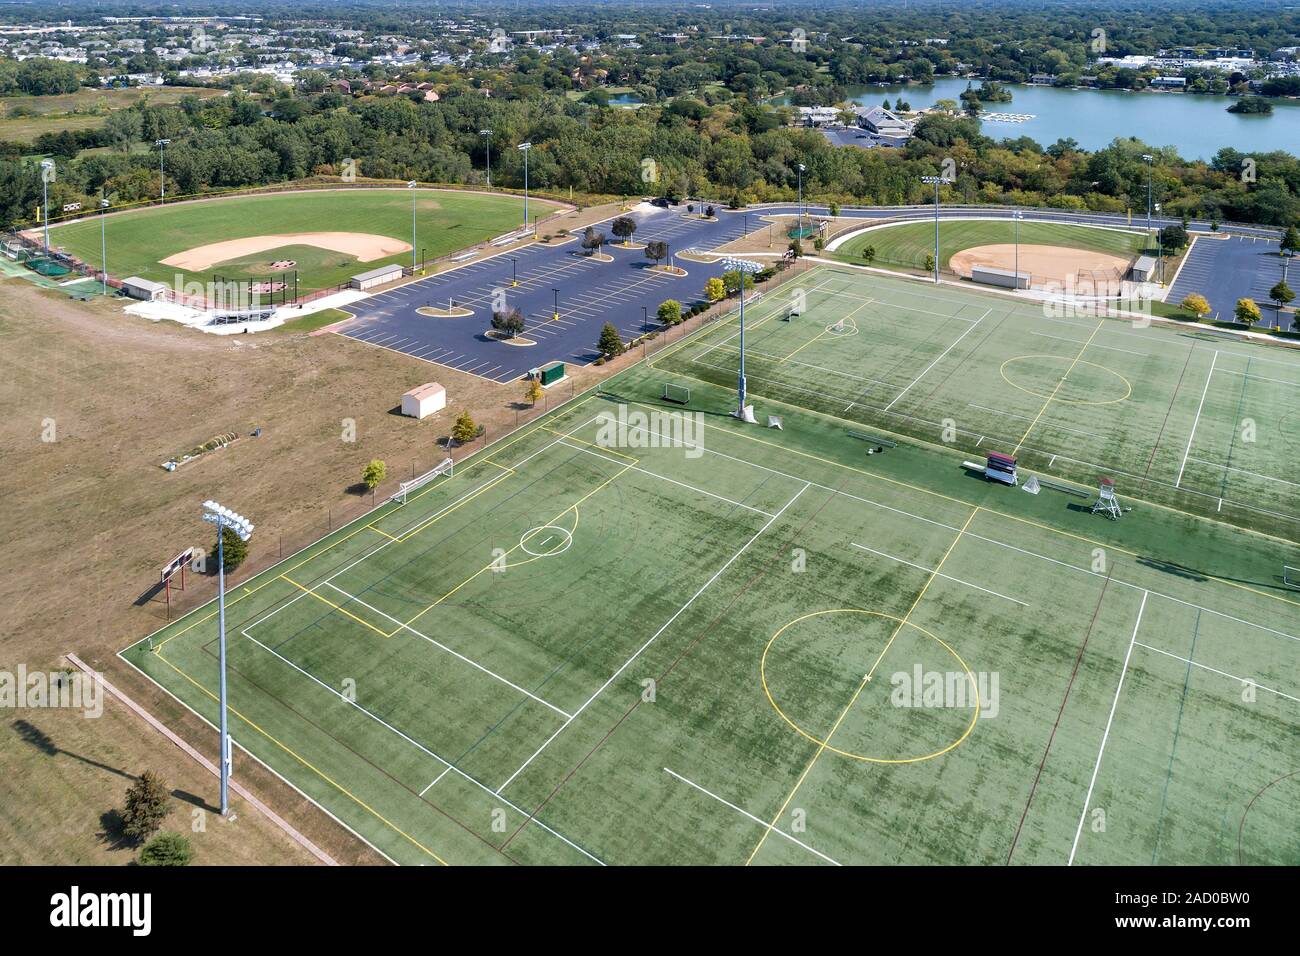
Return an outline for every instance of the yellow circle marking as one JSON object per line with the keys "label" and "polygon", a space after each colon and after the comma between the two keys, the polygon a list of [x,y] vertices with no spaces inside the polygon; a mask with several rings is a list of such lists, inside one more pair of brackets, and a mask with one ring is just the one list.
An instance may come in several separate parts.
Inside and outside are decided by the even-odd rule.
{"label": "yellow circle marking", "polygon": [[[1105,366],[1082,360],[1074,360],[1066,357],[1051,355],[1022,355],[1006,360],[1000,368],[1001,377],[1011,386],[1039,398],[1050,399],[1060,404],[1090,406],[1116,404],[1127,400],[1132,395],[1132,385],[1126,377]],[[1011,363],[1034,359],[1044,359],[1077,365],[1086,365],[1106,372],[1118,378],[1124,385],[1126,390],[1124,395],[1118,398],[1102,401],[1073,400],[1055,397],[1050,393],[1045,394],[1018,384],[1010,379],[1005,371]]]}
{"label": "yellow circle marking", "polygon": [[[981,705],[977,681],[971,669],[950,645],[926,629],[896,616],[880,612],[849,608],[841,608],[811,612],[790,621],[773,634],[764,649],[760,664],[760,673],[763,690],[770,704],[781,718],[800,735],[829,751],[851,759],[878,764],[903,764],[919,762],[942,756],[963,743],[973,730],[980,714]],[[834,747],[825,740],[808,732],[788,716],[774,698],[766,680],[766,665],[768,653],[783,633],[796,624],[814,617],[833,614],[859,614],[896,622],[900,626],[912,627],[939,644],[955,659],[970,679],[975,696],[975,704],[970,721],[960,736],[946,747],[924,755],[900,758],[884,758],[864,755]]]}

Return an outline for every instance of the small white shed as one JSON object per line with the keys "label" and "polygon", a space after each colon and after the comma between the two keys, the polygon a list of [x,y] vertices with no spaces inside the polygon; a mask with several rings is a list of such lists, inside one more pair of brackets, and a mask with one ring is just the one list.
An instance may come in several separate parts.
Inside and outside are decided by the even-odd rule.
{"label": "small white shed", "polygon": [[401,414],[418,419],[422,419],[446,407],[446,389],[441,385],[435,382],[424,384],[410,390],[402,396],[401,405]]}
{"label": "small white shed", "polygon": [[157,301],[163,297],[168,289],[166,284],[134,276],[123,279],[122,288],[131,298],[147,301]]}
{"label": "small white shed", "polygon": [[350,277],[349,286],[355,289],[364,290],[398,280],[403,276],[403,267],[397,264],[390,264]]}

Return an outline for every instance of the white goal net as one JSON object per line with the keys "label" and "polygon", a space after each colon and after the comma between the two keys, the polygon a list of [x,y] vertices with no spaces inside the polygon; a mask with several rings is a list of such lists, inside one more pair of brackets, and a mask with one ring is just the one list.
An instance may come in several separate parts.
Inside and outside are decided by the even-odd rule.
{"label": "white goal net", "polygon": [[452,476],[454,464],[452,458],[448,457],[436,467],[427,472],[400,484],[399,489],[389,500],[406,504],[410,493],[422,487],[441,475]]}

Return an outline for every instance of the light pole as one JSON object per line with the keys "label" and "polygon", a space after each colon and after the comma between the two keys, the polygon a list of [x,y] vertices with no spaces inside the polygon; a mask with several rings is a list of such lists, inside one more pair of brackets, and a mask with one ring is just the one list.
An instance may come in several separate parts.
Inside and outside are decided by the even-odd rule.
{"label": "light pole", "polygon": [[939,284],[939,201],[940,197],[939,190],[940,185],[949,181],[943,176],[922,176],[922,183],[934,185],[934,253],[933,257],[934,279],[935,284]]}
{"label": "light pole", "polygon": [[554,301],[554,305],[552,319],[555,320],[559,320],[560,316],[558,306],[558,300],[559,292],[558,288],[553,288]]}
{"label": "light pole", "polygon": [[485,137],[486,143],[486,158],[485,162],[486,170],[486,183],[488,188],[491,188],[491,172],[490,168],[491,154],[490,150],[491,146],[491,138],[493,131],[490,129],[481,129],[480,134]]}
{"label": "light pole", "polygon": [[111,205],[105,197],[101,188],[101,198],[99,203],[100,209],[101,231],[101,262],[102,284],[102,293],[107,296],[106,238],[105,221],[106,209]]}
{"label": "light pole", "polygon": [[802,192],[802,183],[803,173],[807,170],[804,163],[797,164],[798,178],[798,194],[799,224],[800,238],[802,238],[802,233],[804,216],[804,212]]}
{"label": "light pole", "polygon": [[1147,220],[1148,242],[1151,238],[1152,226],[1152,181],[1153,155],[1149,154],[1145,154],[1141,157],[1146,163],[1148,167],[1148,185],[1147,208]]}
{"label": "light pole", "polygon": [[512,276],[511,287],[518,287],[517,270],[517,258],[513,257],[510,257],[510,261],[512,266]]}
{"label": "light pole", "polygon": [[529,214],[529,169],[528,154],[532,147],[531,141],[522,143],[516,147],[524,154],[524,224],[526,230],[528,226]]}
{"label": "light pole", "polygon": [[[643,314],[643,333],[648,331],[648,309],[646,306],[642,306]],[[1284,279],[1285,282],[1285,276]]]}
{"label": "light pole", "polygon": [[1015,223],[1015,276],[1013,281],[1015,290],[1019,288],[1019,275],[1018,260],[1020,223],[1023,218],[1023,213],[1017,210],[1014,215]]}
{"label": "light pole", "polygon": [[416,180],[408,181],[407,188],[411,191],[412,201],[412,272],[416,272],[416,235],[417,227],[416,204],[416,194],[415,190],[417,185]]}
{"label": "light pole", "polygon": [[43,159],[40,163],[41,175],[43,187],[43,201],[42,208],[44,223],[44,251],[48,257],[49,245],[48,184],[54,175],[55,165],[53,159]]}
{"label": "light pole", "polygon": [[212,500],[204,501],[202,519],[217,527],[218,552],[219,669],[220,675],[219,707],[220,711],[220,810],[222,817],[229,815],[228,788],[231,767],[231,751],[227,723],[227,682],[224,604],[224,562],[223,531],[229,527],[242,541],[248,541],[254,527],[247,519]]}
{"label": "light pole", "polygon": [[739,364],[737,384],[738,404],[736,416],[744,421],[747,396],[747,388],[745,368],[745,321],[744,316],[745,294],[745,275],[761,272],[761,266],[753,261],[728,256],[723,261],[724,271],[736,271],[738,280],[739,292]]}
{"label": "light pole", "polygon": [[170,144],[171,140],[167,138],[162,138],[155,141],[155,146],[159,147],[160,159],[160,204],[165,203],[165,186],[164,163],[164,149],[166,145]]}

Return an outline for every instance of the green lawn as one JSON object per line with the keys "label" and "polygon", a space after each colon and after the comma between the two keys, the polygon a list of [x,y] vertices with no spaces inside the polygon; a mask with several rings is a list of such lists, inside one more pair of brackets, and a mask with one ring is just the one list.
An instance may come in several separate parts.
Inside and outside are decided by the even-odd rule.
{"label": "green lawn", "polygon": [[[1140,501],[1119,523],[1091,515],[1078,499],[1046,488],[1035,497],[964,472],[964,448],[910,442],[868,458],[859,419],[823,413],[818,388],[841,374],[892,376],[907,347],[916,363],[934,361],[923,349],[946,346],[938,319],[899,322],[897,282],[870,286],[889,313],[856,312],[857,335],[819,336],[823,318],[854,313],[853,287],[824,285],[837,269],[810,275],[823,290],[801,322],[775,324],[755,311],[753,354],[784,347],[787,403],[772,397],[768,370],[757,362],[750,380],[759,416],[783,415],[782,431],[735,421],[732,384],[707,382],[712,355],[725,365],[729,320],[604,383],[600,393],[571,403],[470,458],[399,506],[391,503],[255,577],[232,579],[227,608],[233,738],[396,862],[468,864],[1147,864],[1300,864],[1293,755],[1300,690],[1300,596],[1277,580],[1293,550],[1282,541]],[[123,656],[211,722],[216,717],[216,613],[209,604],[126,650]],[[1021,341],[1027,332],[974,296],[929,302],[936,314],[974,308],[971,348],[1005,319]],[[965,349],[953,349],[915,390],[922,402],[964,364]],[[1203,457],[1226,441],[1216,385]],[[1064,368],[1030,367],[1021,385],[1054,390]],[[274,516],[259,516],[252,547],[272,554]],[[686,408],[657,400],[667,381],[691,387]],[[1207,372],[1198,357],[1183,386],[1199,395]],[[1176,332],[1147,330],[1153,343],[1188,349]],[[644,414],[697,412],[668,422],[685,444]],[[1074,402],[1090,390],[1076,382],[1056,400]],[[764,300],[775,313],[790,286]],[[1249,350],[1219,359],[1234,369]],[[1177,440],[1188,434],[1179,400]]]}
{"label": "green lawn", "polygon": [[30,143],[44,133],[91,129],[101,127],[110,113],[127,108],[143,100],[154,106],[177,104],[184,96],[193,95],[201,99],[225,95],[223,91],[215,89],[179,87],[104,89],[82,88],[74,93],[45,96],[20,96],[0,98],[0,140],[19,143]]}
{"label": "green lawn", "polygon": [[[330,231],[355,231],[411,240],[412,198],[407,189],[343,189],[245,196],[188,202],[109,215],[107,221],[109,272],[120,277],[133,275],[174,284],[178,269],[160,264],[160,260],[179,252],[218,241],[269,234]],[[521,226],[523,205],[521,197],[445,190],[418,191],[416,248],[431,260]],[[411,264],[410,252],[362,263],[346,255],[303,245],[292,244],[219,266],[220,275],[227,278],[266,277],[271,261],[282,258],[297,260],[300,292],[333,286],[353,275],[388,263]],[[100,222],[93,217],[51,228],[51,243],[90,263],[98,263],[100,256]],[[204,273],[179,272],[185,281],[209,282],[215,269]],[[539,209],[549,209],[551,204],[533,201]]]}
{"label": "green lawn", "polygon": [[[869,245],[876,247],[876,263],[921,269],[934,249],[934,222],[916,221],[868,231],[846,241],[833,255],[843,261],[862,264],[862,249]],[[1059,246],[1105,252],[1123,256],[1140,254],[1146,245],[1145,236],[1134,232],[1057,223],[1021,222],[1019,234],[1020,243]],[[954,254],[975,246],[1015,242],[1015,223],[1007,220],[942,220],[940,226],[940,260],[944,269]]]}

